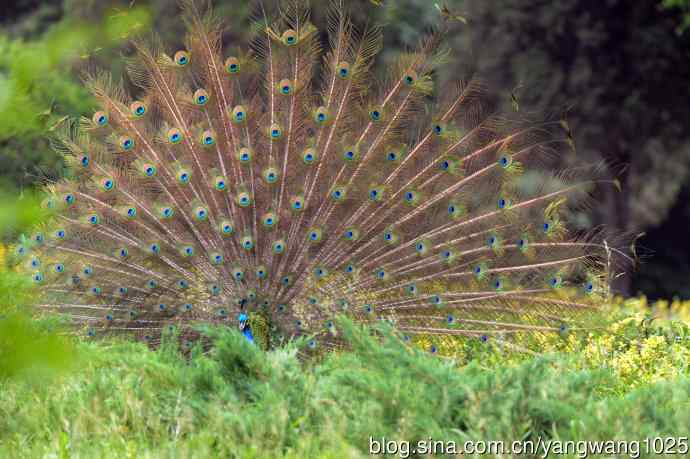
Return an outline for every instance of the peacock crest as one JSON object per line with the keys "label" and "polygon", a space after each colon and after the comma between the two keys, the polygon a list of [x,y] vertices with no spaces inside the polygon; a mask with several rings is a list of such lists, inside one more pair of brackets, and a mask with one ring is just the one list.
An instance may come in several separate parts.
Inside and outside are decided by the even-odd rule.
{"label": "peacock crest", "polygon": [[588,196],[596,174],[591,169],[555,170],[567,143],[556,122],[528,123],[495,114],[480,82],[452,82],[442,86],[431,77],[451,56],[441,48],[441,34],[433,34],[390,66],[381,82],[374,76],[373,61],[383,45],[379,28],[357,29],[337,0],[331,5],[326,40],[309,21],[309,10],[299,1],[284,3],[274,17],[262,12],[250,51],[233,53],[221,49],[222,24],[205,5],[183,2],[187,33],[185,50],[168,50],[162,44],[137,41],[127,72],[139,91],[130,95],[105,72],[90,76],[85,82],[101,106],[92,116],[64,128],[57,143],[70,167],[69,177],[49,185],[45,205],[56,210],[53,218],[16,249],[33,280],[41,286],[43,307],[66,314],[89,335],[130,334],[156,343],[165,330],[175,328],[188,340],[197,324],[225,323],[253,330],[261,342],[272,343],[300,334],[312,335],[309,346],[327,348],[338,343],[337,315],[344,314],[359,322],[389,321],[406,337],[513,338],[529,332],[563,332],[594,311],[608,293],[612,249],[598,233],[570,232],[566,220]]}

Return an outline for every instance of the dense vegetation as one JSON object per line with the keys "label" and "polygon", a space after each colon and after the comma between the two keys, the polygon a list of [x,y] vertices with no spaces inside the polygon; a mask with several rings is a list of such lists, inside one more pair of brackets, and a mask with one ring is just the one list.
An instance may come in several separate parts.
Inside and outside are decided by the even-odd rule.
{"label": "dense vegetation", "polygon": [[629,305],[606,330],[585,336],[551,337],[544,341],[548,354],[532,356],[510,352],[495,343],[464,343],[453,358],[437,357],[422,349],[409,347],[388,333],[380,340],[352,325],[341,324],[352,349],[315,361],[299,361],[300,343],[267,354],[249,343],[236,331],[227,329],[209,330],[216,343],[212,351],[204,355],[196,348],[191,358],[178,354],[176,346],[167,345],[157,352],[129,342],[76,342],[74,358],[60,373],[50,375],[34,367],[0,383],[0,456],[11,457],[367,457],[369,436],[414,442],[431,437],[436,440],[510,440],[521,439],[600,440],[621,439],[642,441],[645,437],[687,436],[690,377],[687,370],[690,346],[687,326],[671,322],[653,326]]}

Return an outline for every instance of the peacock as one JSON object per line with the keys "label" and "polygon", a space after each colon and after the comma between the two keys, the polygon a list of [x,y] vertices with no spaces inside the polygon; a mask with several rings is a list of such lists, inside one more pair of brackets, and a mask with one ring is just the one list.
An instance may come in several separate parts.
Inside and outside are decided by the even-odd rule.
{"label": "peacock", "polygon": [[45,204],[53,216],[15,249],[33,282],[40,286],[40,308],[67,315],[77,331],[92,336],[126,335],[157,345],[168,330],[177,332],[184,347],[194,345],[201,324],[238,326],[249,341],[270,347],[304,335],[308,349],[330,349],[340,345],[339,315],[361,324],[388,323],[408,342],[419,338],[519,341],[519,337],[536,333],[564,333],[575,329],[607,298],[613,267],[628,256],[600,230],[574,230],[569,221],[592,197],[593,186],[604,182],[597,167],[588,165],[559,169],[569,145],[558,120],[530,121],[497,111],[481,81],[438,83],[435,76],[452,55],[443,45],[443,32],[432,33],[377,76],[375,58],[382,48],[382,28],[355,26],[341,0],[329,5],[328,30],[322,35],[310,21],[309,7],[297,0],[284,2],[273,13],[260,9],[249,50],[223,51],[223,24],[206,2],[186,0],[181,4],[187,31],[184,50],[168,50],[158,39],[136,40],[126,69],[136,91],[127,91],[105,71],[89,74],[83,81],[99,105],[92,116],[64,123],[53,142],[70,170],[63,179],[45,184]]}

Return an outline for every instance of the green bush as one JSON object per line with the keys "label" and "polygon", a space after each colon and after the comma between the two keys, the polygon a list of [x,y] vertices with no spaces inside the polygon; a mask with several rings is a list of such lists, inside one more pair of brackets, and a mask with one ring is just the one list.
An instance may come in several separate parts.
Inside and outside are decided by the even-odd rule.
{"label": "green bush", "polygon": [[[30,276],[18,269],[17,261],[9,249],[0,242],[0,380],[22,376],[46,378],[55,370],[63,369],[68,366],[73,349],[70,342],[57,333],[59,322],[59,317],[35,317],[33,308],[36,295]],[[47,210],[41,206],[41,195],[27,192],[21,199],[0,191],[0,239],[14,238],[29,231],[48,216]]]}
{"label": "green bush", "polygon": [[[516,365],[493,363],[486,366],[479,352],[470,364],[459,368],[454,362],[405,345],[386,332],[380,341],[350,323],[340,326],[352,350],[303,361],[298,344],[266,353],[251,345],[236,330],[216,329],[210,331],[216,346],[205,355],[198,347],[191,359],[178,354],[175,346],[166,343],[158,353],[132,342],[80,343],[78,371],[48,385],[22,380],[0,382],[0,456],[5,457],[41,457],[50,452],[70,457],[367,457],[370,437],[412,441],[425,439],[462,441],[466,440],[561,439],[640,439],[645,437],[686,435],[690,417],[686,404],[690,393],[690,377],[654,383],[619,394],[601,395],[600,386],[615,384],[616,374],[606,369],[574,369],[573,358],[558,354],[527,359]],[[486,355],[495,352],[487,346]]]}

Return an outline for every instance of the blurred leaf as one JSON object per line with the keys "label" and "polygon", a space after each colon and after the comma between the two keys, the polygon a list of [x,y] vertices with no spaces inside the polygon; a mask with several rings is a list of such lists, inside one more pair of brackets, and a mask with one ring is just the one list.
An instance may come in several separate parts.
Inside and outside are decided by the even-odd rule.
{"label": "blurred leaf", "polygon": [[141,7],[136,7],[119,12],[108,17],[105,22],[105,33],[109,40],[115,42],[118,40],[123,40],[128,38],[132,35],[145,30],[149,25],[151,21],[151,14],[148,8]]}
{"label": "blurred leaf", "polygon": [[452,20],[462,22],[463,24],[467,24],[467,19],[463,16],[451,10],[445,1],[441,7],[437,2],[435,5],[436,9],[440,12],[444,20]]}
{"label": "blurred leaf", "polygon": [[11,39],[0,32],[0,166],[5,177],[10,177],[18,185],[34,182],[34,178],[27,179],[23,172],[31,172],[38,177],[46,175],[57,179],[62,168],[61,160],[51,149],[46,137],[64,117],[77,117],[93,110],[94,100],[78,79],[73,67],[77,65],[83,65],[85,59],[114,48],[133,36],[148,29],[152,20],[150,8],[137,6],[129,9],[118,15],[105,15],[91,23],[66,15],[60,22],[53,24],[38,40]]}
{"label": "blurred leaf", "polygon": [[[33,316],[32,307],[37,293],[28,274],[22,270],[10,269],[6,246],[0,244],[0,379],[8,378],[30,373],[35,376],[37,371],[41,377],[49,376],[50,372],[66,368],[71,360],[73,352],[71,341],[57,334],[54,324],[57,318],[43,319]],[[0,227],[3,233],[28,232],[37,224],[45,221],[48,216],[47,211],[40,206],[40,195],[32,192],[26,193],[20,200],[7,192],[0,194]]]}
{"label": "blurred leaf", "polygon": [[690,0],[662,0],[661,3],[662,7],[669,10],[676,9],[680,10],[682,14],[682,22],[677,26],[676,30],[678,34],[681,34],[687,30],[690,26]]}
{"label": "blurred leaf", "polygon": [[518,85],[513,88],[510,92],[510,96],[511,102],[512,107],[515,112],[519,112],[519,103],[518,99],[517,92],[522,86],[521,82]]}
{"label": "blurred leaf", "polygon": [[51,212],[41,206],[41,194],[31,190],[27,190],[22,196],[18,198],[10,193],[0,191],[0,238],[7,240],[16,236],[21,233],[29,232],[34,225],[46,221]]}

